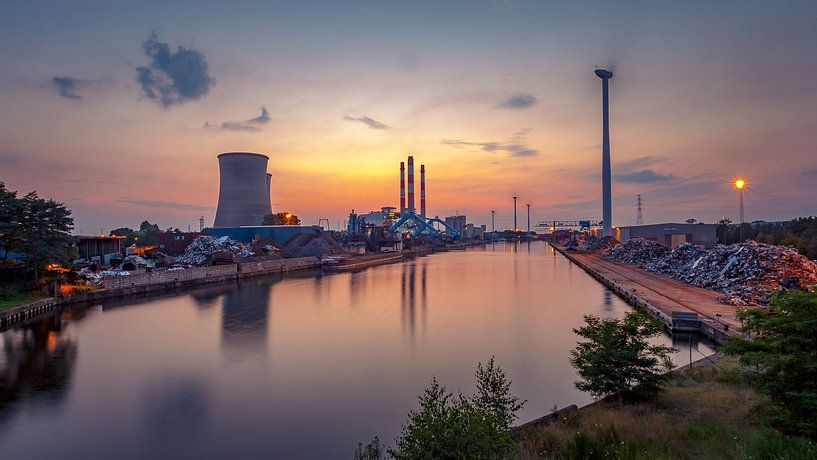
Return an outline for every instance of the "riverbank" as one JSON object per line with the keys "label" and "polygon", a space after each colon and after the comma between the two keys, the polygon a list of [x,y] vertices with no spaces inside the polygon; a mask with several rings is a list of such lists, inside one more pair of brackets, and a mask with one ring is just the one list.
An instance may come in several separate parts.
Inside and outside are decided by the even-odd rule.
{"label": "riverbank", "polygon": [[739,333],[740,324],[735,306],[724,304],[719,301],[718,293],[686,284],[662,275],[649,272],[638,267],[609,260],[597,253],[578,251],[568,251],[557,245],[553,245],[556,250],[633,306],[643,309],[664,323],[669,330],[674,331],[702,333],[717,343],[721,343],[725,337]]}
{"label": "riverbank", "polygon": [[248,261],[223,265],[190,268],[182,270],[161,270],[123,276],[113,276],[103,279],[103,288],[69,296],[62,296],[42,299],[28,304],[22,305],[0,312],[0,328],[4,328],[52,311],[62,305],[95,302],[107,299],[175,290],[180,288],[231,281],[260,276],[285,273],[316,268],[320,268],[320,261],[314,257],[257,261]]}
{"label": "riverbank", "polygon": [[782,458],[817,458],[817,445],[802,438],[784,436],[761,421],[751,408],[763,401],[763,397],[737,377],[737,359],[720,357],[712,365],[695,367],[674,372],[666,390],[652,399],[618,406],[615,402],[601,401],[567,413],[539,426],[522,427],[519,432],[521,439],[519,458],[527,459],[540,458],[636,458],[703,459]]}

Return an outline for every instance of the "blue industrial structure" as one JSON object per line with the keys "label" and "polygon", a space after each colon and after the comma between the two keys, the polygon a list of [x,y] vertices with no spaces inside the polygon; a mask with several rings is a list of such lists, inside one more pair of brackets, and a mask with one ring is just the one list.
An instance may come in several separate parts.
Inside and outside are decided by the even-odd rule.
{"label": "blue industrial structure", "polygon": [[440,237],[441,235],[440,231],[435,228],[431,223],[438,223],[442,225],[450,231],[454,239],[459,239],[461,233],[437,217],[426,220],[417,215],[413,212],[407,212],[394,224],[390,227],[389,231],[394,232],[409,221],[415,222],[416,226],[412,234],[415,238],[427,230],[433,237]]}
{"label": "blue industrial structure", "polygon": [[323,231],[317,226],[271,225],[273,226],[249,226],[233,227],[205,228],[202,233],[217,237],[228,236],[245,244],[257,239],[269,239],[277,244],[282,244],[294,235],[303,233],[316,235]]}

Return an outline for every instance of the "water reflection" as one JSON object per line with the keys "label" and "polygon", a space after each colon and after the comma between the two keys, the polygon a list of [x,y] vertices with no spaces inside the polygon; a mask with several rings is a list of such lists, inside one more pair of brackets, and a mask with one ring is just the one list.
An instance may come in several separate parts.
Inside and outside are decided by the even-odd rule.
{"label": "water reflection", "polygon": [[272,285],[277,279],[257,278],[243,281],[239,284],[234,285],[224,294],[223,299],[221,332],[222,346],[226,348],[244,348],[251,347],[259,351],[264,351],[266,347],[268,312],[270,306],[270,296]]}
{"label": "water reflection", "polygon": [[52,408],[60,405],[69,388],[77,356],[77,346],[72,339],[61,331],[62,322],[59,314],[54,314],[49,318],[15,330],[7,331],[2,333],[3,348],[0,354],[0,424],[5,424],[19,404],[26,403]]}

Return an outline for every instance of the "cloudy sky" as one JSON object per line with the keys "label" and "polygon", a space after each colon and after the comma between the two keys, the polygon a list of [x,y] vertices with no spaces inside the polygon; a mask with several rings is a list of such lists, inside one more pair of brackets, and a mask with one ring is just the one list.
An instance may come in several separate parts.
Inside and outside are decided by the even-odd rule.
{"label": "cloudy sky", "polygon": [[592,73],[596,66],[612,66],[611,95],[614,225],[634,224],[636,194],[642,194],[646,222],[737,218],[737,198],[729,183],[738,174],[748,177],[747,218],[773,220],[817,213],[817,1],[556,2],[506,0],[437,1],[425,2],[173,2],[4,2],[0,23],[0,181],[21,192],[33,190],[66,203],[74,212],[78,233],[98,232],[148,219],[163,226],[196,227],[199,215],[212,225],[218,189],[217,153],[238,150],[269,154],[274,209],[295,211],[308,224],[327,217],[333,226],[351,210],[364,211],[397,205],[399,162],[410,153],[427,166],[429,211],[433,215],[464,214],[477,223],[490,223],[490,209],[497,209],[497,227],[511,226],[513,193],[532,206],[533,219],[600,218],[600,81]]}

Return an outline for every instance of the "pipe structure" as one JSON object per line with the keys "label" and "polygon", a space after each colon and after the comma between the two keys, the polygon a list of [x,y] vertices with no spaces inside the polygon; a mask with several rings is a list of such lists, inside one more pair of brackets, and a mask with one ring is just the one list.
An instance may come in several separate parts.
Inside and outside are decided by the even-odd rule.
{"label": "pipe structure", "polygon": [[400,210],[401,216],[405,211],[405,198],[406,200],[405,193],[405,162],[400,162]]}
{"label": "pipe structure", "polygon": [[603,232],[603,236],[612,236],[612,209],[611,174],[610,141],[609,124],[609,79],[613,77],[613,73],[605,69],[596,69],[595,74],[602,79],[602,94],[603,128],[602,157],[602,180],[603,210],[602,208]]}
{"label": "pipe structure", "polygon": [[414,161],[413,156],[408,156],[408,170],[407,174],[408,178],[408,203],[407,210],[410,214],[415,212],[414,177]]}
{"label": "pipe structure", "polygon": [[426,219],[426,203],[425,180],[425,166],[421,164],[420,169],[420,215],[422,219]]}

